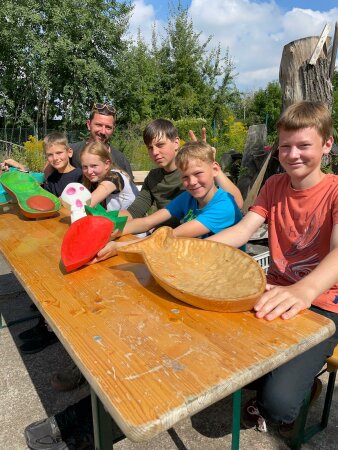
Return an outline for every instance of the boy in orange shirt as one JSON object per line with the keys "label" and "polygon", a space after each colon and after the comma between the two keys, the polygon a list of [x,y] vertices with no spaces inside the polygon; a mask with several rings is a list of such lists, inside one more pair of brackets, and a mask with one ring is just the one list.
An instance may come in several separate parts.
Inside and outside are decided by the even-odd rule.
{"label": "boy in orange shirt", "polygon": [[246,426],[256,426],[261,431],[266,431],[265,418],[280,424],[280,431],[283,436],[290,437],[293,431],[293,425],[304,399],[312,386],[312,395],[316,396],[314,379],[337,344],[338,336],[338,176],[321,172],[321,156],[329,154],[333,144],[331,115],[324,103],[300,102],[289,107],[282,115],[277,124],[279,136],[279,160],[286,173],[275,175],[269,178],[263,187],[255,203],[245,217],[236,225],[212,236],[208,239],[238,247],[246,243],[254,232],[267,220],[268,224],[271,264],[267,276],[267,289],[254,308],[257,318],[271,320],[280,317],[285,320],[290,319],[302,310],[308,308],[333,320],[336,325],[336,333],[330,338],[262,377],[250,386],[257,390],[257,397],[244,409],[243,420]]}

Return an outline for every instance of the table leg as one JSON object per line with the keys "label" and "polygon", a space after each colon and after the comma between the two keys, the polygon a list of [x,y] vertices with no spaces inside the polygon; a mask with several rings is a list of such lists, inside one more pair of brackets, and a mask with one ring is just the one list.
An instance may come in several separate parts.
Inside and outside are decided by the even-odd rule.
{"label": "table leg", "polygon": [[241,404],[241,389],[238,390],[232,394],[233,409],[232,426],[232,441],[231,450],[238,450],[239,448],[240,434],[240,426]]}
{"label": "table leg", "polygon": [[40,317],[40,314],[36,314],[34,315],[28,316],[8,322],[6,325],[4,321],[3,322],[3,317],[1,313],[0,316],[0,329],[7,328],[14,325],[27,321],[36,319]]}
{"label": "table leg", "polygon": [[100,400],[96,395],[94,391],[91,389],[92,412],[93,420],[94,434],[94,438],[95,450],[111,450],[113,447],[113,432],[112,421],[110,416],[105,410]]}

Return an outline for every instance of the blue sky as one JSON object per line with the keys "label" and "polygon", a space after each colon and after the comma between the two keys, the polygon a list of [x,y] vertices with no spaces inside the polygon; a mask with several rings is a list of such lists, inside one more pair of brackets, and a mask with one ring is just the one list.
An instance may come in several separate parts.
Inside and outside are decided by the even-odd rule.
{"label": "blue sky", "polygon": [[[320,35],[326,23],[331,24],[331,38],[333,35],[335,22],[338,21],[338,1],[325,0],[321,1],[304,0],[300,1],[286,0],[181,0],[181,4],[188,8],[189,14],[193,21],[195,31],[201,32],[202,41],[212,34],[211,47],[217,47],[219,42],[224,52],[227,47],[236,67],[235,72],[238,74],[235,79],[236,84],[242,91],[247,92],[266,86],[269,81],[278,80],[279,68],[283,47],[293,40],[309,36]],[[178,0],[132,0],[135,6],[130,22],[129,34],[135,36],[139,28],[146,41],[150,42],[152,28],[155,23],[158,34],[162,34],[168,18],[168,5],[178,5]]]}

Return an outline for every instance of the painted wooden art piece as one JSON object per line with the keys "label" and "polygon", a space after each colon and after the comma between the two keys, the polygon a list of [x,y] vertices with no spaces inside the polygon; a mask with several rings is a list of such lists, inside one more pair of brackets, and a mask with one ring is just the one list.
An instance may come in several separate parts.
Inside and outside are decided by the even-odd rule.
{"label": "painted wooden art piece", "polygon": [[158,284],[175,297],[187,303],[202,309],[223,312],[237,312],[251,310],[256,301],[264,293],[266,282],[265,275],[259,264],[247,254],[237,249],[227,245],[205,240],[179,237],[174,239],[171,227],[161,227],[149,237],[139,242],[120,248],[117,253],[129,262],[145,263]]}
{"label": "painted wooden art piece", "polygon": [[51,217],[55,215],[61,206],[60,200],[55,196],[42,188],[34,177],[29,173],[18,171],[9,171],[0,175],[0,181],[5,189],[18,203],[19,209],[24,216],[30,218],[42,218]]}
{"label": "painted wooden art piece", "polygon": [[71,225],[64,236],[61,248],[61,259],[65,268],[66,272],[70,272],[81,267],[93,259],[99,250],[103,248],[109,240],[114,227],[114,225],[112,221],[104,217],[94,216],[87,216],[77,220],[73,223]]}
{"label": "painted wooden art piece", "polygon": [[85,205],[85,210],[87,214],[87,215],[98,216],[102,216],[107,218],[113,221],[114,225],[114,229],[116,229],[122,232],[127,221],[128,217],[126,216],[118,216],[119,212],[120,211],[107,211],[99,204],[94,207],[86,206]]}
{"label": "painted wooden art piece", "polygon": [[69,183],[63,191],[61,195],[62,204],[71,211],[71,223],[72,223],[81,218],[86,216],[85,205],[89,204],[91,199],[91,194],[87,188],[80,183],[74,182]]}

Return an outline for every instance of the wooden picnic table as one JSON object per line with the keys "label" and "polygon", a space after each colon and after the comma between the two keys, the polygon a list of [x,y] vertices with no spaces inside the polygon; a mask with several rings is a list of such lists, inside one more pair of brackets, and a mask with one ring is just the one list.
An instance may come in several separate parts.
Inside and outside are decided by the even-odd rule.
{"label": "wooden picnic table", "polygon": [[[39,220],[26,219],[18,213],[17,206],[9,204],[0,214],[0,249],[15,274],[79,368],[106,409],[127,437],[136,442],[147,440],[168,429],[180,420],[192,415],[223,398],[240,390],[244,386],[332,335],[335,328],[333,322],[308,310],[289,321],[278,319],[271,322],[257,319],[252,312],[238,313],[220,313],[201,310],[180,302],[162,289],[154,280],[144,265],[127,263],[118,256],[66,275],[60,262],[60,248],[63,237],[70,224],[69,212],[62,209],[57,217]],[[109,443],[104,441],[108,431],[95,421],[96,448],[109,448]],[[233,434],[233,448],[238,448],[240,397],[237,396],[236,425]],[[100,429],[106,430],[100,438]]]}

